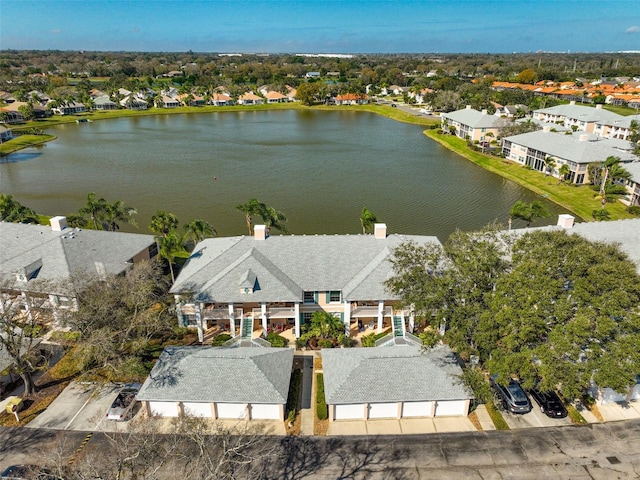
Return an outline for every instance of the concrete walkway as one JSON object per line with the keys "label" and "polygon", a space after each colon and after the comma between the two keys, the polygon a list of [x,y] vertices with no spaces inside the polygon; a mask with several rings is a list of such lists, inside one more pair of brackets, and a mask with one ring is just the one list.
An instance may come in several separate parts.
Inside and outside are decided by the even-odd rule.
{"label": "concrete walkway", "polygon": [[303,436],[312,436],[314,433],[314,404],[313,400],[314,392],[314,359],[315,357],[313,352],[303,352],[304,357],[302,386],[301,405],[300,415],[301,417],[301,429],[300,434]]}
{"label": "concrete walkway", "polygon": [[330,436],[372,435],[370,436],[389,435],[414,434],[444,433],[447,432],[473,432],[477,431],[471,422],[467,417],[437,417],[435,418],[387,419],[343,421],[339,421],[329,422],[327,435]]}
{"label": "concrete walkway", "polygon": [[496,429],[494,424],[490,417],[484,404],[477,405],[475,412],[477,417],[483,431],[490,431]]}

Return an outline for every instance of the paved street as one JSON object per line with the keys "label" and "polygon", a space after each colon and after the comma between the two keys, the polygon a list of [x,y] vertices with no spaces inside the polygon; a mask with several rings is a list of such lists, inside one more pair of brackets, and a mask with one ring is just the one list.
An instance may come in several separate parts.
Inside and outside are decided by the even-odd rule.
{"label": "paved street", "polygon": [[[571,426],[486,432],[440,433],[417,435],[371,437],[286,437],[278,440],[286,443],[285,457],[264,472],[264,479],[306,480],[347,478],[372,480],[383,479],[489,479],[493,478],[526,479],[554,478],[581,479],[636,479],[640,477],[640,419],[579,427]],[[1,428],[0,433],[0,468],[19,462],[41,462],[59,450],[52,446],[63,445],[67,452],[73,452],[85,436],[83,432],[58,431],[20,428],[15,429]],[[101,451],[106,444],[103,434],[95,434],[85,448]]]}

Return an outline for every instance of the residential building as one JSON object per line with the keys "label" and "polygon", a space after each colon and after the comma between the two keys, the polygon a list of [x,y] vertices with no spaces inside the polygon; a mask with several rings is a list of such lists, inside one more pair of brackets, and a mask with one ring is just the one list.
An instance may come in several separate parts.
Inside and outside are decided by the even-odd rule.
{"label": "residential building", "polygon": [[293,361],[293,350],[288,348],[274,348],[188,346],[184,347],[166,347],[136,397],[143,405],[149,416],[174,417],[186,415],[216,419],[277,420],[284,421]]}
{"label": "residential building", "polygon": [[228,94],[216,92],[212,94],[209,103],[215,106],[225,106],[234,104],[232,98]]}
{"label": "residential building", "polygon": [[97,110],[114,110],[118,108],[118,104],[114,102],[106,95],[96,97],[93,101],[94,109]]}
{"label": "residential building", "polygon": [[443,131],[448,131],[454,128],[455,135],[461,138],[469,140],[473,142],[489,142],[491,138],[496,138],[500,136],[500,131],[506,122],[498,116],[488,114],[486,110],[478,111],[466,105],[466,109],[441,114],[441,123]]}
{"label": "residential building", "polygon": [[[570,134],[553,132],[548,125],[541,130],[503,138],[502,150],[504,157],[515,162],[541,172],[546,172],[556,178],[560,177],[559,169],[565,164],[569,166],[570,171],[566,179],[569,183],[580,185],[589,183],[588,164],[602,162],[611,156],[618,157],[625,164],[640,160],[637,156],[629,152],[630,146],[628,141],[601,138],[596,135],[580,132]],[[554,158],[555,164],[554,168],[548,171],[545,161],[548,157]]]}
{"label": "residential building", "polygon": [[238,104],[243,105],[259,105],[264,103],[264,98],[260,97],[252,92],[248,92],[238,97]]}
{"label": "residential building", "polygon": [[398,337],[414,330],[414,320],[412,309],[401,304],[400,299],[387,291],[383,282],[392,275],[392,266],[389,261],[394,249],[404,242],[411,241],[421,244],[440,244],[436,237],[387,234],[385,224],[376,224],[374,235],[336,235],[268,236],[265,225],[256,225],[254,236],[248,236],[206,239],[198,244],[170,290],[176,297],[179,325],[197,327],[201,341],[205,330],[214,326],[229,331],[232,336],[266,336],[268,331],[290,331],[292,339],[300,337],[302,325],[310,320],[314,312],[325,311],[337,316],[344,322],[346,335],[366,327],[379,332],[389,327]]}
{"label": "residential building", "polygon": [[0,125],[0,143],[7,141],[13,138],[12,130],[4,126]]}
{"label": "residential building", "polygon": [[337,95],[334,100],[336,105],[360,105],[368,103],[368,95],[363,94],[346,93],[346,94]]}
{"label": "residential building", "polygon": [[578,105],[573,100],[569,104],[561,105],[533,111],[533,117],[545,122],[561,124],[572,129],[595,134],[596,124],[600,123],[613,124],[624,117],[604,109],[600,104],[593,107]]}
{"label": "residential building", "polygon": [[625,164],[624,167],[631,175],[631,179],[627,181],[626,186],[627,190],[629,194],[626,200],[622,199],[623,203],[626,203],[631,206],[640,206],[640,162],[635,162],[633,163]]}
{"label": "residential building", "polygon": [[153,235],[91,230],[66,227],[66,217],[52,217],[50,227],[40,225],[0,222],[0,285],[2,295],[19,303],[29,313],[30,297],[46,298],[46,307],[51,308],[55,321],[61,311],[75,309],[77,305],[77,293],[88,276],[99,276],[124,273],[135,263],[153,258],[157,255],[157,246]]}
{"label": "residential building", "polygon": [[366,420],[384,418],[399,418],[457,416],[468,416],[470,403],[474,397],[461,380],[462,371],[449,347],[443,344],[425,351],[419,346],[403,346],[343,349],[323,349],[321,354],[326,402],[329,408],[329,420]]}

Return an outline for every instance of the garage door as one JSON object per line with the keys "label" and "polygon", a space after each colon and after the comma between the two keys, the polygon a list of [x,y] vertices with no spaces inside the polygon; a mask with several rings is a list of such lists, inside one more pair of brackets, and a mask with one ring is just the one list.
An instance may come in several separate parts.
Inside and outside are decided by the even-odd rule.
{"label": "garage door", "polygon": [[233,419],[244,418],[246,414],[245,404],[219,403],[218,402],[217,407],[218,418],[231,418]]}
{"label": "garage door", "polygon": [[382,418],[397,418],[398,414],[398,403],[394,402],[392,403],[373,403],[369,404],[369,419]]}
{"label": "garage door", "polygon": [[435,416],[466,416],[466,400],[458,400],[456,401],[436,401]]}
{"label": "garage door", "polygon": [[212,417],[212,404],[208,403],[190,403],[184,402],[184,411],[185,415],[196,417],[205,417],[207,418]]}
{"label": "garage door", "polygon": [[251,419],[274,419],[276,420],[281,419],[280,405],[276,404],[251,404]]}
{"label": "garage door", "polygon": [[151,411],[151,414],[163,417],[178,417],[179,413],[178,402],[149,402],[149,406]]}
{"label": "garage door", "polygon": [[334,414],[335,420],[360,420],[364,419],[364,413],[365,409],[363,404],[343,404],[341,405],[335,405]]}
{"label": "garage door", "polygon": [[432,414],[432,406],[433,402],[428,401],[424,402],[404,402],[403,404],[402,417],[430,417]]}

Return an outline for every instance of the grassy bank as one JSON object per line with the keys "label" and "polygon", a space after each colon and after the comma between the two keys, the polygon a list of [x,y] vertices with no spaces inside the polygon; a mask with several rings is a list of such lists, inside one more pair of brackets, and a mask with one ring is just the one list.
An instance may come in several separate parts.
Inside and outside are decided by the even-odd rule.
{"label": "grassy bank", "polygon": [[10,154],[25,148],[44,144],[49,141],[53,140],[58,137],[51,135],[32,135],[28,134],[17,137],[1,144],[0,145],[0,156],[2,156]]}
{"label": "grassy bank", "polygon": [[[463,139],[450,135],[438,134],[436,130],[425,130],[425,135],[441,144],[450,150],[487,170],[510,180],[565,208],[584,220],[592,221],[592,210],[600,208],[600,200],[596,198],[596,193],[587,186],[574,186],[558,182],[558,179],[550,176],[545,177],[542,173],[532,170],[505,159],[484,154],[471,150]],[[634,218],[619,201],[606,206],[612,220],[628,218]]]}

